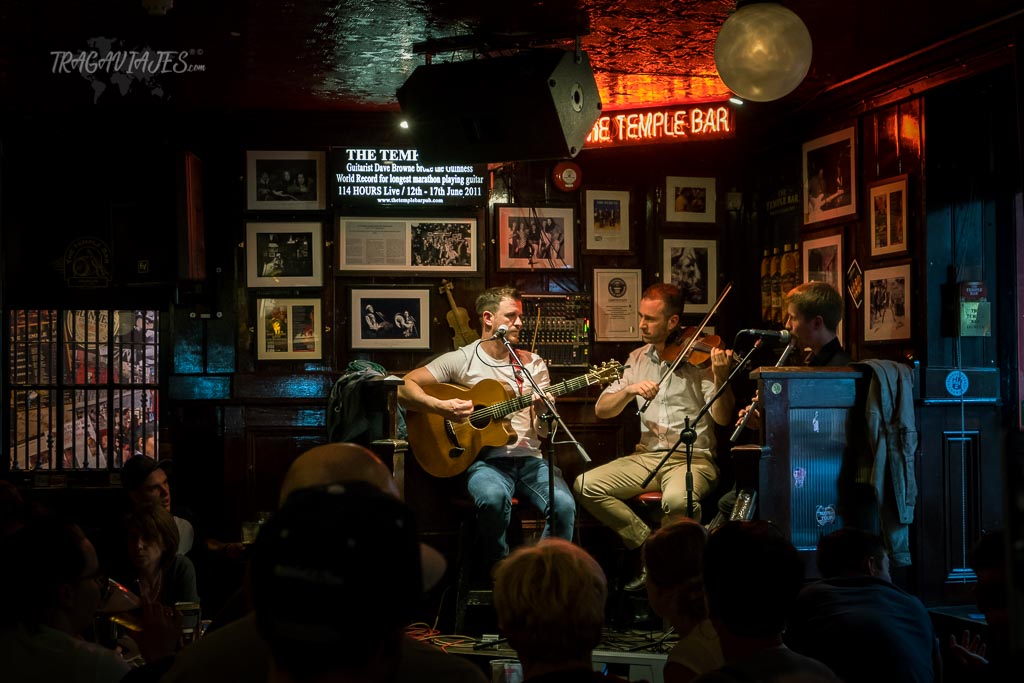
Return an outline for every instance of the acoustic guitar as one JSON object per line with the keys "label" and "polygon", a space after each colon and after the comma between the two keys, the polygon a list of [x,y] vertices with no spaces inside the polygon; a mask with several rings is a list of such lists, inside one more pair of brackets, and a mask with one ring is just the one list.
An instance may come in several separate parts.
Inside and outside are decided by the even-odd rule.
{"label": "acoustic guitar", "polygon": [[[443,400],[454,398],[473,400],[475,408],[466,421],[454,422],[434,413],[409,411],[406,416],[409,443],[418,462],[431,475],[443,478],[455,476],[465,471],[475,459],[483,447],[507,445],[517,438],[506,416],[528,407],[533,401],[532,393],[518,396],[505,383],[492,379],[485,379],[470,388],[448,383],[429,384],[423,387],[424,392],[433,397]],[[545,392],[558,396],[576,391],[591,385],[609,383],[622,376],[623,366],[615,360],[604,363],[584,375],[547,387]]]}
{"label": "acoustic guitar", "polygon": [[469,317],[466,309],[457,306],[452,294],[454,286],[449,280],[443,279],[438,291],[446,295],[451,309],[447,314],[447,321],[453,331],[453,342],[456,349],[467,345],[479,338],[478,334],[469,327]]}

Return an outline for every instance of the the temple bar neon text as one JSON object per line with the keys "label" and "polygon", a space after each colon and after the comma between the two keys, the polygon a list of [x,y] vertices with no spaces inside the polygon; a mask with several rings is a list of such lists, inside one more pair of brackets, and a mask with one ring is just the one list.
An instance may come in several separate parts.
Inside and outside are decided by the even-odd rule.
{"label": "the temple bar neon text", "polygon": [[676,107],[611,112],[599,118],[585,140],[585,148],[594,148],[643,144],[666,143],[729,138],[735,135],[735,124],[732,108],[719,104],[698,106]]}

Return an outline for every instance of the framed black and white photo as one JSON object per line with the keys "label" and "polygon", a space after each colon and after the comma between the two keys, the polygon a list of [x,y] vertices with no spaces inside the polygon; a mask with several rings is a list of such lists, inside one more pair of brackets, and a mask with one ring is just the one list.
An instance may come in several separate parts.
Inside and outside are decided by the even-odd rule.
{"label": "framed black and white photo", "polygon": [[351,324],[350,345],[352,349],[401,350],[418,349],[430,349],[430,320],[429,299],[431,288],[352,288],[350,295]]}
{"label": "framed black and white photo", "polygon": [[323,282],[322,247],[322,224],[318,222],[290,222],[286,223],[246,223],[246,267],[248,287],[320,287]]}
{"label": "framed black and white photo", "polygon": [[872,256],[904,254],[908,251],[907,234],[907,175],[880,181],[869,186],[870,235]]}
{"label": "framed black and white photo", "polygon": [[339,219],[337,257],[339,274],[360,271],[406,272],[410,271],[442,273],[447,275],[474,274],[477,270],[477,220],[465,218],[373,218],[343,217]]}
{"label": "framed black and white photo", "polygon": [[642,274],[640,269],[608,269],[594,268],[594,303],[595,341],[637,341],[641,339],[639,327],[639,306],[642,290]]}
{"label": "framed black and white photo", "polygon": [[804,224],[807,225],[845,216],[855,215],[857,211],[857,202],[855,129],[851,127],[810,141],[803,144],[803,184]]}
{"label": "framed black and white photo", "polygon": [[619,253],[631,253],[630,212],[630,192],[617,190],[586,190],[584,199],[586,226],[586,235],[584,252]]}
{"label": "framed black and white photo", "polygon": [[304,299],[288,298],[258,298],[257,303],[257,360],[320,360],[323,354],[322,343],[321,300],[317,298]]}
{"label": "framed black and white photo", "polygon": [[910,264],[874,269],[864,271],[865,295],[867,310],[864,316],[864,342],[875,342],[911,339],[911,313]]}
{"label": "framed black and white photo", "polygon": [[498,268],[502,270],[571,270],[575,268],[575,210],[569,207],[496,205],[496,223],[498,255]]}
{"label": "framed black and white photo", "polygon": [[323,210],[327,207],[326,188],[326,156],[325,152],[303,151],[247,151],[247,210],[254,211],[275,210],[282,211]]}
{"label": "framed black and white photo", "polygon": [[663,268],[663,281],[680,287],[684,302],[684,313],[708,313],[718,298],[717,240],[663,239],[662,244]]}
{"label": "framed black and white photo", "polygon": [[667,222],[715,223],[716,218],[716,201],[715,178],[711,177],[684,177],[668,176],[666,180],[666,190],[665,201]]}

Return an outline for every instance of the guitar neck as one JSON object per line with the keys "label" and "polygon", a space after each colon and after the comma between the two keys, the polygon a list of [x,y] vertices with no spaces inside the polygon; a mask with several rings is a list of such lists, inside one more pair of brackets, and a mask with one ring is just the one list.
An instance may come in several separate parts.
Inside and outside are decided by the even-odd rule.
{"label": "guitar neck", "polygon": [[[494,404],[473,413],[486,413],[492,419],[501,419],[507,415],[525,408],[533,402],[533,392]],[[573,392],[601,381],[591,373],[567,380],[548,387],[544,390],[556,397]]]}

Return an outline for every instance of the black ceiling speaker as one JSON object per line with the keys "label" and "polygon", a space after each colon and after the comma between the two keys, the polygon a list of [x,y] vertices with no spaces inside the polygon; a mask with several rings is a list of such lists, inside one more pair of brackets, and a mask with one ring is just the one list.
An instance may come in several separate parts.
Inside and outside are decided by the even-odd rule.
{"label": "black ceiling speaker", "polygon": [[600,97],[586,52],[543,49],[507,56],[419,66],[396,93],[421,160],[432,163],[456,162],[475,163],[576,157],[601,111]]}

